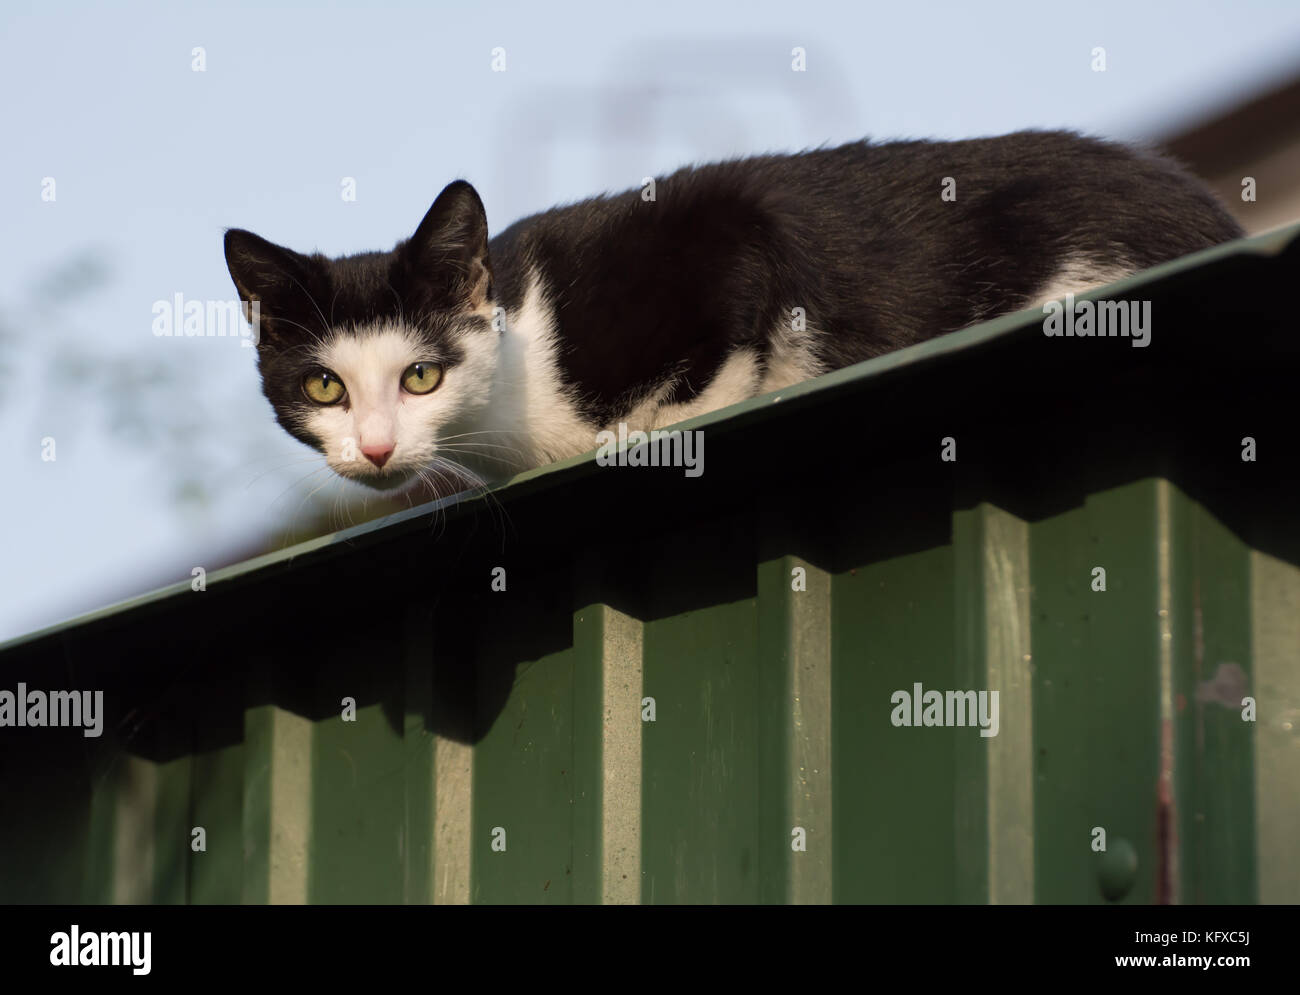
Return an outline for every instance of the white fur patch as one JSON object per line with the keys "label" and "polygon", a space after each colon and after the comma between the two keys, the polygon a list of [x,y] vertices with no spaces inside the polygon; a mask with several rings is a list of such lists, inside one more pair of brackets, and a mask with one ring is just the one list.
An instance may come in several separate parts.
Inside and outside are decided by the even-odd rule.
{"label": "white fur patch", "polygon": [[[766,364],[761,364],[754,349],[739,349],[730,354],[705,388],[689,401],[673,402],[669,399],[676,385],[675,381],[669,381],[640,403],[624,418],[629,430],[648,431],[661,428],[813,378],[825,372],[824,365],[816,357],[813,345],[816,332],[810,329],[795,331],[787,322],[782,322],[769,334],[770,347]],[[612,431],[618,426],[605,426]]]}
{"label": "white fur patch", "polygon": [[495,369],[490,382],[490,399],[476,417],[461,421],[448,432],[473,432],[485,454],[496,454],[496,459],[485,460],[498,468],[492,476],[500,476],[505,468],[502,457],[516,461],[515,470],[536,466],[594,449],[596,427],[581,416],[576,402],[562,382],[558,369],[553,309],[535,273],[529,278],[520,307],[506,315],[505,333],[501,334]]}
{"label": "white fur patch", "polygon": [[[707,386],[690,400],[681,402],[669,401],[677,382],[670,380],[639,403],[620,420],[626,423],[629,431],[637,430],[646,431],[667,426],[754,396],[758,392],[761,379],[761,370],[756,353],[751,349],[741,349],[732,353],[723,363]],[[604,427],[616,432],[618,425]]]}
{"label": "white fur patch", "polygon": [[1135,268],[1118,265],[1102,265],[1083,258],[1068,259],[1042,287],[1031,296],[1031,306],[1038,306],[1047,301],[1060,300],[1068,293],[1077,294],[1115,282],[1135,272]]}
{"label": "white fur patch", "polygon": [[758,393],[772,392],[818,376],[825,372],[825,364],[817,359],[814,347],[816,332],[811,329],[796,331],[786,322],[779,323],[770,338],[771,343],[766,372]]}

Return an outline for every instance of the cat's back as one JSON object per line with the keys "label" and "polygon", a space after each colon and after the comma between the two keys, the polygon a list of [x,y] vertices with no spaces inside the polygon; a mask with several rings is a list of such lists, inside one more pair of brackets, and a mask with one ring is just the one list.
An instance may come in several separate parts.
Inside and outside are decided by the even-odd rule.
{"label": "cat's back", "polygon": [[502,255],[508,279],[519,264],[561,267],[573,276],[580,267],[626,266],[674,255],[689,263],[713,260],[717,251],[798,254],[835,269],[848,257],[892,269],[903,262],[1021,252],[1026,259],[1054,260],[1053,244],[1068,236],[1075,251],[1095,254],[1123,249],[1122,265],[1140,268],[1240,236],[1241,228],[1198,180],[1173,161],[1158,154],[1062,131],[1026,131],[998,137],[951,141],[856,142],[791,154],[770,154],[686,167],[633,188],[545,211],[513,224],[494,240],[494,255]]}

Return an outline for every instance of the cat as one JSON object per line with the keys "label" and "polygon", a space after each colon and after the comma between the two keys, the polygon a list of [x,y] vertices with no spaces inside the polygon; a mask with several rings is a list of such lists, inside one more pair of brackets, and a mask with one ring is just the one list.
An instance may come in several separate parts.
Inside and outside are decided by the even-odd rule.
{"label": "cat", "polygon": [[250,321],[258,318],[257,355],[264,393],[287,432],[322,453],[337,474],[377,489],[398,491],[436,479],[459,488],[593,450],[602,430],[657,428],[1075,291],[1105,284],[1139,270],[1243,235],[1241,228],[1200,182],[1167,157],[1067,132],[1021,132],[999,137],[958,141],[858,142],[789,155],[766,155],[686,168],[621,194],[603,196],[526,217],[489,240],[485,209],[473,186],[459,179],[442,190],[410,239],[391,250],[334,258],[296,253],[238,228],[225,232],[226,262]]}

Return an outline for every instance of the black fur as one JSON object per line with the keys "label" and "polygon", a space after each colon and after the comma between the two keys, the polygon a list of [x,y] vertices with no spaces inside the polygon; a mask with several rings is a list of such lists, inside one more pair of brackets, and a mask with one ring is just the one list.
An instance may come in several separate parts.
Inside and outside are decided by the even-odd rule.
{"label": "black fur", "polygon": [[[517,222],[487,243],[486,217],[474,189],[460,180],[443,191],[412,239],[390,251],[335,259],[301,256],[235,229],[226,234],[227,262],[243,299],[261,298],[264,324],[258,355],[266,391],[286,428],[306,441],[292,418],[302,372],[292,347],[326,330],[402,315],[416,320],[435,350],[449,322],[488,322],[466,314],[473,304],[519,306],[531,271],[540,274],[556,312],[562,374],[594,423],[609,425],[649,389],[675,376],[674,400],[686,400],[705,388],[732,348],[748,345],[765,357],[773,328],[789,325],[791,307],[804,307],[820,361],[833,370],[1027,305],[1067,259],[1083,257],[1098,265],[1135,271],[1242,235],[1241,229],[1198,181],[1167,158],[1063,132],[1023,132],[1002,137],[953,142],[856,143],[792,155],[771,155],[683,169],[657,181],[652,202],[638,189],[550,210]],[[945,176],[956,181],[956,201],[940,198]]]}

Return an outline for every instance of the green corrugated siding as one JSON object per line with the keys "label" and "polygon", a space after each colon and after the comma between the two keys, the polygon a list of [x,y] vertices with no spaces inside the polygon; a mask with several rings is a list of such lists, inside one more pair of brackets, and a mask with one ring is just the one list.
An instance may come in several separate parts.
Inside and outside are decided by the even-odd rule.
{"label": "green corrugated siding", "polygon": [[[1291,237],[1258,240],[1125,283],[1178,320],[1165,352],[1062,353],[1022,315],[907,351],[693,424],[706,426],[710,464],[698,482],[667,471],[597,470],[589,458],[525,476],[495,494],[513,521],[513,543],[481,502],[461,502],[435,530],[428,512],[409,513],[212,575],[207,593],[178,588],[0,648],[0,687],[105,687],[112,729],[99,741],[61,732],[0,730],[0,792],[27,799],[28,818],[0,824],[0,900],[14,902],[1102,902],[1093,827],[1135,849],[1139,868],[1124,902],[1300,902],[1300,552],[1294,431],[1279,386],[1296,372],[1297,348],[1282,304],[1234,312],[1236,297],[1297,262]],[[892,727],[890,695],[919,681],[925,689],[999,689],[1001,731]],[[1231,314],[1252,345],[1207,356]],[[1261,464],[1236,458],[1242,435],[1260,437]],[[944,434],[959,438],[958,464],[937,459]],[[1258,698],[1258,722],[1242,722],[1240,694]],[[492,567],[507,568],[507,591],[490,589]],[[207,851],[190,850],[192,826],[205,828]],[[356,699],[356,722],[340,717],[346,697]],[[1106,569],[1107,591],[1090,586],[1097,566]]]}

